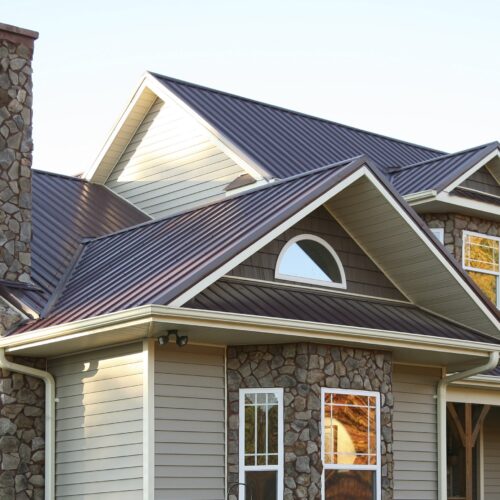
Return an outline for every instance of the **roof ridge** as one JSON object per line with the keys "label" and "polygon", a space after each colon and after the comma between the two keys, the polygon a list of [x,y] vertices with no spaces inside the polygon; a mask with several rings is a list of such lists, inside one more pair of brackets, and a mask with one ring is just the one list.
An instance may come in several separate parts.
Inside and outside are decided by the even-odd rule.
{"label": "roof ridge", "polygon": [[86,238],[82,239],[82,244],[92,243],[106,238],[111,237],[133,230],[139,229],[145,226],[153,225],[159,223],[197,211],[215,205],[238,198],[266,189],[274,187],[305,177],[317,174],[323,171],[339,167],[344,167],[349,165],[364,158],[369,159],[364,155],[354,157],[344,160],[285,178],[276,180],[242,191],[231,194],[222,199],[205,203],[192,208],[159,218],[150,220],[107,234],[93,238]]}
{"label": "roof ridge", "polygon": [[388,170],[391,175],[397,174],[408,169],[434,162],[449,158],[474,151],[477,151],[496,144],[498,147],[500,144],[496,141],[484,144],[456,152],[447,154],[412,164],[406,165],[399,167],[394,167],[398,169]]}
{"label": "roof ridge", "polygon": [[65,179],[77,181],[85,183],[89,183],[91,182],[83,178],[60,173],[56,172],[49,171],[36,168],[32,168],[32,171],[38,173],[38,174],[47,175],[63,178]]}
{"label": "roof ridge", "polygon": [[373,136],[407,145],[412,147],[437,153],[444,153],[443,151],[385,135],[338,122],[325,118],[306,113],[250,98],[236,94],[179,79],[154,72],[148,71],[151,75],[162,80],[172,81],[172,82],[197,88],[246,101],[259,105],[275,109],[281,111],[316,120]]}

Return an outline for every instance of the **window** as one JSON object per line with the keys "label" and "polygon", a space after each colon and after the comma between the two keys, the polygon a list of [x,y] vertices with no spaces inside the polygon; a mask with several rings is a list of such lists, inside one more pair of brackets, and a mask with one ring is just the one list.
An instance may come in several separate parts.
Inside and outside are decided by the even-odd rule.
{"label": "window", "polygon": [[281,279],[317,285],[329,286],[339,288],[346,288],[346,282],[344,270],[340,260],[338,256],[331,246],[324,240],[314,235],[305,234],[296,237],[287,242],[279,255],[277,263],[275,277]]}
{"label": "window", "polygon": [[277,500],[283,498],[283,389],[241,389],[239,404],[240,423],[239,434],[239,459],[240,491],[239,498],[257,500]]}
{"label": "window", "polygon": [[471,277],[496,306],[500,308],[500,238],[464,231],[463,236],[463,266]]}
{"label": "window", "polygon": [[380,500],[381,496],[380,439],[380,397],[378,393],[365,391],[350,391],[338,389],[330,389],[322,388],[322,447],[323,469],[323,500],[337,500],[345,498],[355,498],[359,500]]}
{"label": "window", "polygon": [[444,228],[430,228],[430,230],[436,237],[440,242],[440,243],[444,244]]}

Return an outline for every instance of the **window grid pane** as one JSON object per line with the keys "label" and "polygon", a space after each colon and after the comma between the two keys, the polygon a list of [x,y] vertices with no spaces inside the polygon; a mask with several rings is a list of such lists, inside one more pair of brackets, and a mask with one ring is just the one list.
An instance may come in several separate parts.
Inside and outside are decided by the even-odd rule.
{"label": "window grid pane", "polygon": [[258,393],[256,394],[246,394],[244,402],[245,426],[245,456],[244,460],[245,466],[278,466],[278,400],[275,394],[271,393]]}
{"label": "window grid pane", "polygon": [[371,396],[331,393],[324,393],[324,400],[324,461],[325,465],[377,465],[376,404],[376,398]]}

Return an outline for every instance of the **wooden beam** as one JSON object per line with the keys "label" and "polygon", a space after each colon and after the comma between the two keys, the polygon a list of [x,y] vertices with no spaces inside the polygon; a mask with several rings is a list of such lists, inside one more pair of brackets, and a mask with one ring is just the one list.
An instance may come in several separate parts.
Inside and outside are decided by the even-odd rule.
{"label": "wooden beam", "polygon": [[472,431],[472,405],[469,403],[465,403],[465,442],[466,464],[466,500],[473,500],[473,454]]}
{"label": "wooden beam", "polygon": [[448,410],[460,438],[463,447],[467,447],[466,446],[465,432],[461,422],[458,416],[454,403],[448,402],[447,405]]}
{"label": "wooden beam", "polygon": [[479,416],[475,424],[475,426],[472,435],[472,444],[473,448],[476,445],[477,439],[483,423],[491,408],[491,405],[483,405]]}

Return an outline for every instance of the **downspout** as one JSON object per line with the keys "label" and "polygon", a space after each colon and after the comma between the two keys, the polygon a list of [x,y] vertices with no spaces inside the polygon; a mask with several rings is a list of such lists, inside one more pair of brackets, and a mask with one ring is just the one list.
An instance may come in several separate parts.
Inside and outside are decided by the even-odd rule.
{"label": "downspout", "polygon": [[457,372],[446,376],[440,380],[437,386],[437,414],[438,436],[438,500],[447,500],[447,459],[446,450],[447,446],[446,431],[446,422],[447,386],[453,382],[464,379],[490,371],[498,366],[500,355],[499,351],[495,351],[490,353],[488,362],[481,365],[462,372]]}
{"label": "downspout", "polygon": [[27,375],[44,380],[45,386],[45,479],[45,500],[54,500],[55,496],[55,381],[52,375],[45,371],[9,361],[5,356],[5,350],[0,347],[0,367],[10,371]]}

